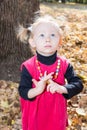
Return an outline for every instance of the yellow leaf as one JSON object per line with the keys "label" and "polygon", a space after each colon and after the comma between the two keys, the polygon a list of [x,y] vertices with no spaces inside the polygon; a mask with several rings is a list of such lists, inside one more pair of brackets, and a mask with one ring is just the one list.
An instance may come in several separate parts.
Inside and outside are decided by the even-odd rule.
{"label": "yellow leaf", "polygon": [[8,108],[9,108],[8,101],[3,101],[2,99],[1,103],[1,107]]}
{"label": "yellow leaf", "polygon": [[87,76],[79,74],[77,75],[85,82],[87,82]]}
{"label": "yellow leaf", "polygon": [[82,116],[86,116],[86,114],[84,110],[85,109],[80,108],[76,108],[77,115],[78,114]]}
{"label": "yellow leaf", "polygon": [[15,122],[13,119],[11,122],[12,126]]}

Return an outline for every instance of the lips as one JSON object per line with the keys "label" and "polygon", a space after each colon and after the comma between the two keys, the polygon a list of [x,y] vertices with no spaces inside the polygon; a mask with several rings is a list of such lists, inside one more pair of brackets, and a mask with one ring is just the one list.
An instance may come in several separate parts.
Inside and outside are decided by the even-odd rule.
{"label": "lips", "polygon": [[43,47],[50,48],[51,48],[51,45],[46,45]]}

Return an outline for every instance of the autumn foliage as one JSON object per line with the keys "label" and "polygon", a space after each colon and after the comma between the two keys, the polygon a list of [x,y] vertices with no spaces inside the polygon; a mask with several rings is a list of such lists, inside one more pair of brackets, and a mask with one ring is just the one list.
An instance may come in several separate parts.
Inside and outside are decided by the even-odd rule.
{"label": "autumn foliage", "polygon": [[[82,92],[78,95],[74,97],[70,100],[68,100],[68,107],[67,107],[69,118],[69,128],[68,126],[67,130],[87,130],[87,10],[83,8],[82,10],[80,9],[76,9],[72,8],[75,6],[66,5],[62,8],[63,5],[55,4],[41,4],[40,7],[40,9],[42,13],[42,15],[46,13],[50,14],[57,19],[58,23],[60,24],[61,28],[63,31],[63,42],[61,46],[60,47],[59,53],[62,55],[63,55],[68,58],[74,67],[76,72],[81,79],[82,79],[84,86],[83,92]],[[14,83],[10,81],[6,81],[2,80],[0,82],[0,129],[3,130],[20,130],[21,128],[21,117],[19,99],[18,90],[18,83]],[[79,5],[76,6],[79,8]]]}

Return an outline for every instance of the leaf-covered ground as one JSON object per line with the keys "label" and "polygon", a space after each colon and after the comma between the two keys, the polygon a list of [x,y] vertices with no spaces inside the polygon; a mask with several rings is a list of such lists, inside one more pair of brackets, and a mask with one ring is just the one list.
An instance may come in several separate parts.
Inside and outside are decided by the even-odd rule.
{"label": "leaf-covered ground", "polygon": [[[43,15],[44,14],[46,13],[51,15],[56,18],[63,31],[63,42],[61,47],[60,48],[60,54],[63,55],[68,58],[73,65],[77,73],[81,78],[83,81],[84,87],[83,92],[82,92],[78,95],[74,97],[70,100],[68,100],[68,106],[69,124],[69,128],[68,126],[67,130],[87,130],[87,5],[81,5],[75,4],[77,5],[71,4],[72,5],[65,4],[67,5],[55,3],[45,3],[40,5],[40,9]],[[0,130],[20,130],[21,128],[21,115],[20,110],[19,97],[17,87],[18,89],[18,84],[10,81],[5,81],[1,80],[0,83]]]}

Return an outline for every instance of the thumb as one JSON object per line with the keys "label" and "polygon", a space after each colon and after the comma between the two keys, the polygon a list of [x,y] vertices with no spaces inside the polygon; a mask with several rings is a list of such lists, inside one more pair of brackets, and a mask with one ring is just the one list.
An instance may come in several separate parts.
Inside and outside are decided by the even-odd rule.
{"label": "thumb", "polygon": [[38,80],[33,79],[32,78],[32,82],[33,82],[36,87],[38,82],[36,81]]}
{"label": "thumb", "polygon": [[53,83],[52,79],[49,79],[48,81],[50,84]]}

